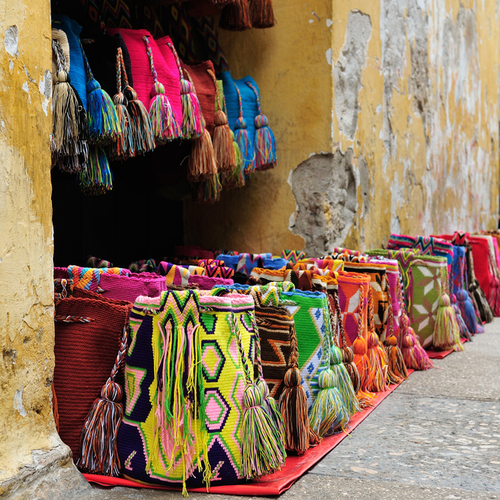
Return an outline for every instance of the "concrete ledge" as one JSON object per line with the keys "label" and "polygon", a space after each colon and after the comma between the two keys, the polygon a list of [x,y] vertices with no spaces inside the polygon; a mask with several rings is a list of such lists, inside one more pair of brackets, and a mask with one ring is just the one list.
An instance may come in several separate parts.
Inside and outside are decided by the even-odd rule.
{"label": "concrete ledge", "polygon": [[35,499],[66,500],[88,498],[92,495],[92,489],[73,463],[71,451],[67,446],[61,443],[50,450],[33,450],[32,455],[33,459],[32,463],[21,468],[18,474],[10,479],[0,483],[0,499],[5,500],[31,500]]}

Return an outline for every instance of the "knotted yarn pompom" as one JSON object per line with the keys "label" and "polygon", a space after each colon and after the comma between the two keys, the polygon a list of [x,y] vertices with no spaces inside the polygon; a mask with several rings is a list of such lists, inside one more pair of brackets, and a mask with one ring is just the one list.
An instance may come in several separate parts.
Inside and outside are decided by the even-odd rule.
{"label": "knotted yarn pompom", "polygon": [[457,304],[461,312],[464,321],[468,329],[471,334],[475,334],[477,331],[477,320],[475,311],[471,300],[468,293],[464,289],[459,289],[456,294]]}
{"label": "knotted yarn pompom", "polygon": [[361,409],[358,402],[351,378],[343,362],[343,354],[341,349],[333,344],[330,350],[330,366],[337,376],[337,388],[342,398],[344,405],[350,416],[352,415]]}

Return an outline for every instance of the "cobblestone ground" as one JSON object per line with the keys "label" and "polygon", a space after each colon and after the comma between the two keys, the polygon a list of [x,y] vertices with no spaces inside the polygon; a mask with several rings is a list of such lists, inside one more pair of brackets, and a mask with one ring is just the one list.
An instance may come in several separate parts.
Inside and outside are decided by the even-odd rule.
{"label": "cobblestone ground", "polygon": [[[443,360],[436,361],[437,369],[415,373],[380,405],[355,431],[279,498],[283,500],[324,498],[389,499],[453,499],[500,499],[500,319],[487,326],[485,334],[475,336],[473,342],[467,344],[465,353],[454,353]],[[181,499],[180,493],[120,488],[108,489],[93,489],[82,497],[94,500]],[[202,500],[227,498],[233,500],[246,498],[192,493],[189,498]]]}

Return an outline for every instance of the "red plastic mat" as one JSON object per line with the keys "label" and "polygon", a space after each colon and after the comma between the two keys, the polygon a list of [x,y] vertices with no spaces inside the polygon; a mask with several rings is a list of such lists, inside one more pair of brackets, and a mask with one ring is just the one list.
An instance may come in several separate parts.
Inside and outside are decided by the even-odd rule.
{"label": "red plastic mat", "polygon": [[[454,350],[436,351],[432,350],[428,350],[426,351],[430,359],[443,359],[447,356],[453,352],[455,352]],[[462,338],[461,341],[463,343],[467,342],[467,339]]]}
{"label": "red plastic mat", "polygon": [[[256,496],[268,496],[279,495],[291,487],[293,483],[317,463],[344,439],[391,393],[399,386],[393,384],[388,391],[380,393],[372,401],[374,406],[356,414],[350,420],[348,429],[344,432],[323,439],[319,445],[310,449],[302,456],[287,456],[286,465],[278,472],[244,484],[221,486],[214,486],[210,488],[210,493]],[[104,486],[123,486],[143,488],[174,490],[178,488],[142,484],[127,479],[88,474],[83,475],[88,481]],[[187,491],[198,492],[206,492],[206,488],[192,488]],[[409,374],[414,370],[408,370]]]}

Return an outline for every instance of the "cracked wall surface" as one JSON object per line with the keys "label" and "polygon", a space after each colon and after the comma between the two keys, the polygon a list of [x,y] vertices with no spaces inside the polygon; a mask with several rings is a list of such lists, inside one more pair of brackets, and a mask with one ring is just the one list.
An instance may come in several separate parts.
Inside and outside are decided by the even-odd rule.
{"label": "cracked wall surface", "polygon": [[0,495],[13,487],[12,479],[21,471],[31,467],[37,461],[40,471],[45,459],[37,460],[56,447],[58,460],[68,455],[69,449],[61,443],[56,432],[52,414],[51,391],[54,359],[53,348],[54,340],[53,273],[52,266],[53,246],[50,171],[50,135],[52,128],[50,106],[51,30],[49,1],[22,0],[15,2],[0,0],[1,19],[0,24],[0,90],[0,284],[0,419]]}
{"label": "cracked wall surface", "polygon": [[[224,194],[222,203],[206,208],[186,203],[186,242],[247,251],[276,251],[292,247],[315,251],[341,245],[362,249],[385,244],[390,233],[432,234],[462,230],[472,231],[496,227],[499,208],[499,166],[500,0],[380,0],[335,0],[323,3],[321,12],[316,2],[306,1],[290,7],[290,2],[275,0],[278,26],[266,32],[222,33],[221,41],[236,78],[250,73],[260,85],[264,110],[277,137],[279,166],[274,171],[255,174],[245,189]],[[341,200],[332,194],[332,177],[337,173],[334,158],[351,158],[355,190],[354,211],[338,210]],[[219,227],[209,226],[209,220],[221,221]],[[327,224],[324,214],[337,214]],[[318,209],[317,199],[329,206]],[[300,43],[303,50],[290,49]],[[330,159],[330,169],[324,166],[326,159]]]}

